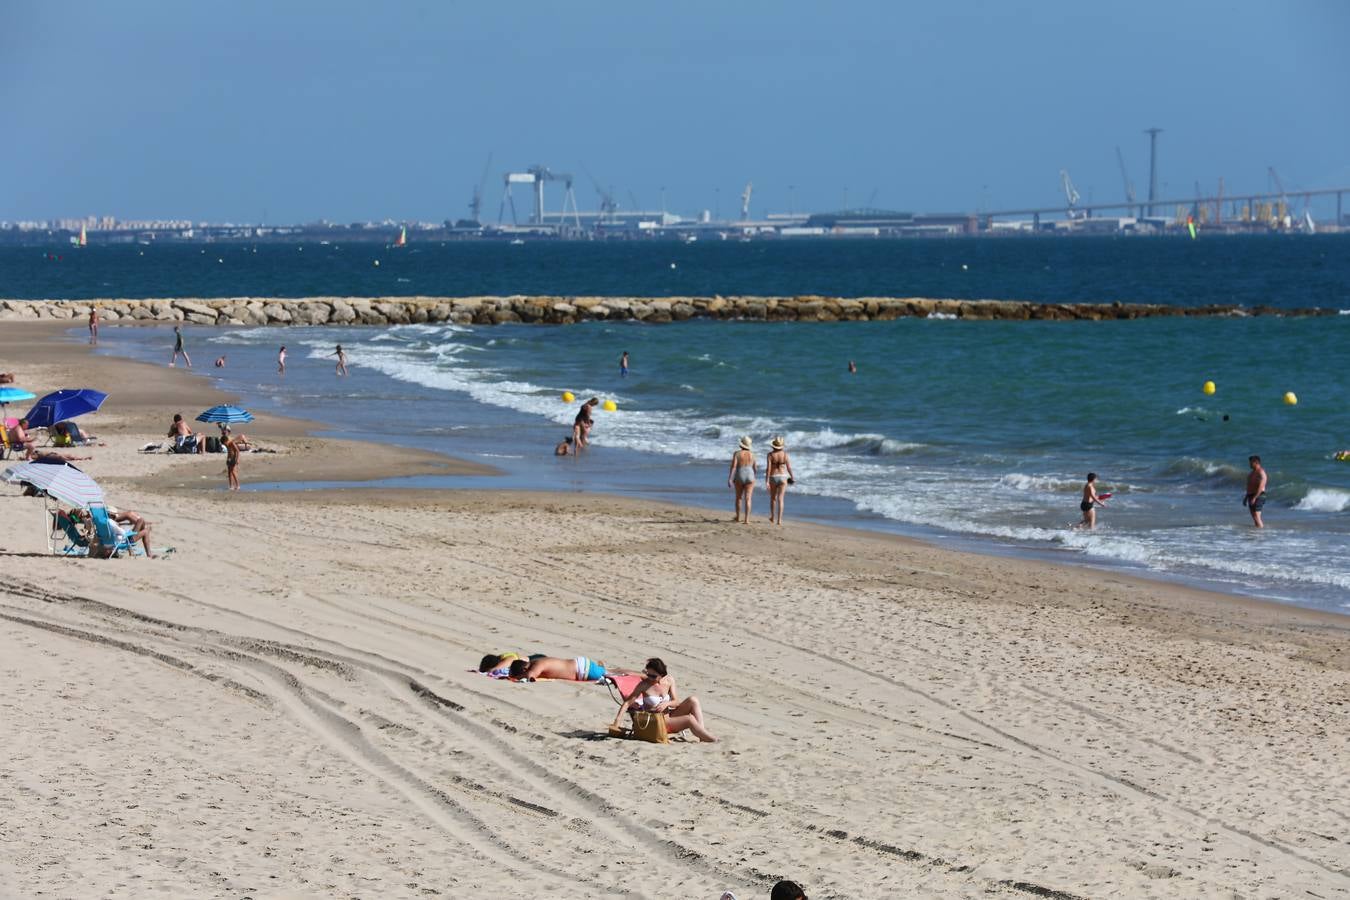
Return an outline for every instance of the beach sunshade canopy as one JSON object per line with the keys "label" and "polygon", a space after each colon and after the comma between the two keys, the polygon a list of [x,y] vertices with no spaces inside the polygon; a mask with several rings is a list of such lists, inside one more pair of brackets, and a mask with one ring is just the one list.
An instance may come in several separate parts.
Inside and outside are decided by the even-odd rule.
{"label": "beach sunshade canopy", "polygon": [[219,405],[204,411],[196,417],[196,421],[211,423],[236,424],[253,422],[254,418],[252,414],[246,410],[237,407],[226,405]]}
{"label": "beach sunshade canopy", "polygon": [[101,503],[104,499],[103,491],[88,475],[69,465],[38,464],[29,462],[10,467],[0,474],[0,480],[10,483],[28,483],[59,501],[80,508],[87,509],[90,503]]}
{"label": "beach sunshade canopy", "polygon": [[6,404],[34,399],[37,396],[31,392],[18,388],[8,387],[0,387],[0,404]]}
{"label": "beach sunshade canopy", "polygon": [[106,399],[107,394],[93,389],[83,388],[60,390],[42,397],[29,411],[26,417],[31,427],[50,427],[58,422],[74,418],[97,410]]}

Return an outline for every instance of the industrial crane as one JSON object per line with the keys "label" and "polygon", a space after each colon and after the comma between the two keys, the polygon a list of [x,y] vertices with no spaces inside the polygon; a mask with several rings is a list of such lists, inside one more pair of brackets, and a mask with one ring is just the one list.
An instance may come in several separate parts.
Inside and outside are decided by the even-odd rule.
{"label": "industrial crane", "polygon": [[749,217],[749,206],[752,194],[753,185],[752,182],[748,182],[741,195],[741,221],[747,221]]}
{"label": "industrial crane", "polygon": [[1273,166],[1268,167],[1269,174],[1280,194],[1280,199],[1279,203],[1280,207],[1277,219],[1277,225],[1287,228],[1292,224],[1288,212],[1289,206],[1286,191],[1281,179]]}
{"label": "industrial crane", "polygon": [[588,168],[583,165],[583,169],[592,182],[595,189],[600,199],[600,219],[601,223],[614,221],[619,206],[613,196],[613,189],[606,191]]}
{"label": "industrial crane", "polygon": [[492,161],[492,156],[490,152],[479,182],[475,187],[470,205],[472,220],[479,225],[482,225],[481,214],[483,192],[486,186]]}
{"label": "industrial crane", "polygon": [[1134,207],[1136,200],[1135,188],[1128,175],[1123,155],[1118,145],[1116,148],[1116,154],[1124,186],[1127,201],[1131,206],[1131,214],[1137,215],[1137,211]]}
{"label": "industrial crane", "polygon": [[1059,174],[1061,179],[1062,188],[1066,198],[1067,204],[1067,212],[1068,218],[1073,219],[1077,217],[1082,213],[1075,208],[1081,196],[1073,184],[1069,174],[1066,169],[1061,169]]}

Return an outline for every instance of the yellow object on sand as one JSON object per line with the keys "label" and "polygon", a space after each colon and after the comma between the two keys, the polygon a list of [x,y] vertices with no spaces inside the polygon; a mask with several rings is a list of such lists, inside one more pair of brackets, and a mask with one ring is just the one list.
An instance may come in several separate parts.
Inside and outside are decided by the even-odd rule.
{"label": "yellow object on sand", "polygon": [[1203,385],[1202,390],[1205,395],[1213,395],[1216,391],[1216,384],[1212,381],[1206,381]]}
{"label": "yellow object on sand", "polygon": [[612,400],[606,400],[603,404],[603,409],[608,412],[612,412],[617,411],[617,404]]}
{"label": "yellow object on sand", "polygon": [[1283,397],[1284,401],[1287,405],[1296,405],[1298,402],[1298,397],[1292,392],[1286,392]]}
{"label": "yellow object on sand", "polygon": [[566,403],[572,403],[575,399],[575,395],[569,391],[564,391],[561,396],[562,401]]}

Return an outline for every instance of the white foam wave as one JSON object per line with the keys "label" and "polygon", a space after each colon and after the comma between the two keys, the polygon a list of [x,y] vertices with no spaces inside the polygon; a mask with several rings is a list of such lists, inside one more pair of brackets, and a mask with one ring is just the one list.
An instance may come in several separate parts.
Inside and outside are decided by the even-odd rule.
{"label": "white foam wave", "polygon": [[1294,509],[1302,511],[1329,512],[1341,512],[1350,508],[1350,491],[1331,488],[1312,488],[1295,504]]}
{"label": "white foam wave", "polygon": [[1014,472],[1004,475],[999,480],[999,484],[1017,491],[1032,491],[1062,493],[1073,492],[1082,486],[1080,482],[1047,475],[1034,475]]}

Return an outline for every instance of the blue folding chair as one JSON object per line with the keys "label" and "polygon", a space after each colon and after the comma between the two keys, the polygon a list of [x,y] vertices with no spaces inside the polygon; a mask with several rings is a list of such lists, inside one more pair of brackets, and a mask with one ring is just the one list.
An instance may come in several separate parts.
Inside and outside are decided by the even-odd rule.
{"label": "blue folding chair", "polygon": [[[77,521],[64,511],[58,508],[49,511],[52,517],[52,527],[49,537],[49,549],[56,554],[70,556],[87,556],[89,552],[89,542],[79,528]],[[58,541],[64,541],[64,546],[57,547]]]}
{"label": "blue folding chair", "polygon": [[140,535],[134,532],[128,533],[110,518],[106,506],[101,503],[91,503],[88,509],[95,529],[96,542],[99,552],[93,555],[108,557],[115,557],[123,555],[144,555],[144,550],[136,544]]}

